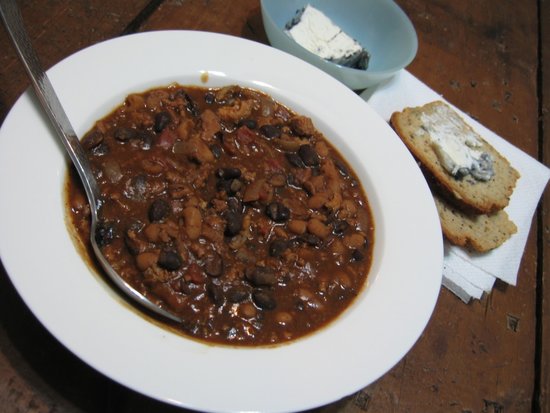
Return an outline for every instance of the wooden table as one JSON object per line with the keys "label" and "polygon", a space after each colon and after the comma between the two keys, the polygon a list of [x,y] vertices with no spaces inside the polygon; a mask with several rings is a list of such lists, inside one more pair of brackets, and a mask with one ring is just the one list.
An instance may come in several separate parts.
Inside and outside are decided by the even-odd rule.
{"label": "wooden table", "polygon": [[[550,313],[549,256],[550,195],[546,194],[534,220],[521,266],[518,285],[511,287],[498,282],[490,295],[466,305],[447,290],[442,288],[434,314],[423,335],[406,357],[387,374],[360,392],[317,410],[329,412],[493,412],[550,412]],[[397,0],[415,24],[419,38],[419,52],[409,70],[451,102],[532,156],[547,161],[550,154],[549,114],[550,92],[550,31],[544,26],[550,22],[549,1],[456,0]],[[98,373],[75,357],[44,329],[20,299],[4,271],[0,269],[0,411],[5,413],[26,412],[169,412],[178,410],[129,390]],[[44,66],[49,67],[74,52],[100,41],[134,32],[167,29],[194,29],[226,33],[268,43],[262,24],[258,0],[125,0],[113,1],[41,0],[21,2],[24,19]],[[0,123],[29,83],[4,31],[0,30]],[[0,202],[9,202],[4,193]]]}

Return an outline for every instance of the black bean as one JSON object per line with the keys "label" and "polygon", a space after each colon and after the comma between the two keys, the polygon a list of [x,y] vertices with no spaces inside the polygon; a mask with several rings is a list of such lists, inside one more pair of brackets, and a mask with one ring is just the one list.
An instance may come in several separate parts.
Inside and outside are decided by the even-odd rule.
{"label": "black bean", "polygon": [[136,137],[136,130],[126,127],[120,127],[115,130],[114,134],[114,138],[119,141],[122,142],[126,142]]}
{"label": "black bean", "polygon": [[95,239],[98,246],[102,247],[107,245],[111,243],[115,237],[115,229],[114,224],[103,221],[100,221],[96,227],[95,234]]}
{"label": "black bean", "polygon": [[109,153],[109,148],[107,144],[108,143],[102,142],[101,143],[95,146],[91,149],[91,154],[95,156],[102,156],[108,153]]}
{"label": "black bean", "polygon": [[159,255],[158,261],[157,262],[158,266],[169,271],[173,271],[177,270],[182,266],[183,262],[182,258],[176,251],[170,250],[162,250]]}
{"label": "black bean", "polygon": [[348,222],[344,220],[335,220],[332,224],[333,229],[332,232],[336,235],[342,235],[346,230],[349,226]]}
{"label": "black bean", "polygon": [[287,175],[287,177],[286,181],[289,186],[299,189],[301,189],[301,185],[294,174],[291,173]]}
{"label": "black bean", "polygon": [[334,163],[334,164],[342,176],[346,177],[349,176],[349,171],[346,165],[341,161],[337,159],[333,159]]}
{"label": "black bean", "polygon": [[204,99],[207,104],[211,104],[215,102],[215,95],[214,93],[209,91],[205,94]]}
{"label": "black bean", "polygon": [[289,243],[285,240],[277,239],[273,241],[272,241],[269,246],[269,252],[270,256],[275,257],[280,257],[285,251],[289,247]]}
{"label": "black bean", "polygon": [[245,276],[250,283],[255,287],[268,286],[274,286],[277,282],[277,278],[275,272],[272,268],[266,267],[257,266],[253,268],[248,268],[245,272]]}
{"label": "black bean", "polygon": [[218,144],[214,144],[210,146],[210,149],[213,155],[216,159],[219,159],[221,156],[223,152],[223,151],[222,147]]}
{"label": "black bean", "polygon": [[285,154],[286,158],[291,165],[298,168],[303,168],[306,166],[305,165],[302,159],[298,154],[291,152]]}
{"label": "black bean", "polygon": [[144,150],[149,150],[151,147],[153,143],[154,137],[152,133],[153,132],[145,131],[140,131],[136,133],[136,137],[139,141],[139,147]]}
{"label": "black bean", "polygon": [[240,178],[241,174],[241,170],[239,168],[227,167],[225,168],[221,168],[217,169],[215,173],[218,178],[226,180]]}
{"label": "black bean", "polygon": [[354,249],[351,255],[352,260],[355,261],[362,261],[364,258],[364,254],[358,249]]}
{"label": "black bean", "polygon": [[229,209],[239,213],[243,213],[243,207],[242,203],[238,198],[234,197],[228,197],[227,201],[227,205]]}
{"label": "black bean", "polygon": [[209,283],[206,287],[206,290],[208,295],[215,305],[220,306],[224,303],[225,299],[224,294],[222,287],[213,283]]}
{"label": "black bean", "polygon": [[306,144],[307,145],[301,145],[299,149],[298,150],[298,154],[306,166],[315,166],[319,165],[319,157],[317,153],[314,148],[310,145]]}
{"label": "black bean", "polygon": [[187,93],[183,92],[183,96],[186,102],[186,109],[193,117],[197,117],[201,114],[197,105],[193,100]]}
{"label": "black bean", "polygon": [[247,289],[243,286],[235,286],[230,288],[227,292],[227,297],[230,302],[234,303],[238,303],[243,301],[248,297],[248,293]]}
{"label": "black bean", "polygon": [[84,147],[88,149],[91,149],[99,145],[103,142],[104,138],[104,134],[100,131],[97,129],[95,129],[91,131],[84,137],[83,142]]}
{"label": "black bean", "polygon": [[241,231],[243,223],[243,214],[237,211],[231,210],[227,210],[224,215],[225,221],[226,219],[225,235],[230,237],[237,235]]}
{"label": "black bean", "polygon": [[266,138],[270,140],[275,138],[279,138],[281,135],[281,130],[279,126],[266,124],[260,127],[260,133]]}
{"label": "black bean", "polygon": [[269,292],[262,290],[255,290],[252,294],[252,298],[255,305],[262,309],[267,310],[271,310],[275,309],[277,305],[274,297]]}
{"label": "black bean", "polygon": [[238,122],[238,126],[245,126],[249,128],[250,129],[256,129],[257,127],[257,121],[254,119],[242,119]]}
{"label": "black bean", "polygon": [[171,208],[168,202],[163,199],[155,199],[150,206],[148,212],[148,217],[151,222],[160,221],[167,217],[169,215]]}
{"label": "black bean", "polygon": [[223,271],[223,259],[218,253],[214,252],[208,255],[207,255],[204,261],[204,270],[206,274],[212,277],[218,277],[222,275]]}
{"label": "black bean", "polygon": [[158,133],[162,131],[170,124],[172,120],[170,115],[169,113],[165,111],[161,111],[161,112],[155,114],[154,123],[154,130]]}
{"label": "black bean", "polygon": [[298,237],[298,240],[307,244],[314,247],[319,246],[322,244],[322,240],[318,237],[312,234],[308,233],[304,233]]}
{"label": "black bean", "polygon": [[290,217],[290,210],[280,202],[272,202],[267,205],[265,211],[266,215],[276,222],[283,222],[287,221]]}

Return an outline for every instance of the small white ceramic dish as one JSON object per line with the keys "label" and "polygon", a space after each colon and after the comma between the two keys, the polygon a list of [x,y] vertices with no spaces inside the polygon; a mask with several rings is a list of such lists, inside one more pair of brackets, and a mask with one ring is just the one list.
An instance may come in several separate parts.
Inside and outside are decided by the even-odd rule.
{"label": "small white ceramic dish", "polygon": [[[236,83],[261,90],[298,112],[310,116],[321,131],[340,149],[360,178],[370,200],[376,226],[374,259],[367,285],[352,306],[334,322],[317,333],[287,345],[258,348],[237,348],[203,344],[183,337],[153,323],[129,306],[80,258],[65,224],[63,186],[67,168],[64,153],[30,91],[23,94],[10,112],[0,130],[0,257],[15,287],[34,314],[59,341],[89,365],[126,386],[158,400],[196,410],[223,412],[248,411],[277,412],[303,410],[326,404],[357,391],[383,375],[405,355],[419,337],[431,315],[441,286],[442,238],[435,206],[425,181],[414,160],[390,128],[360,97],[326,74],[296,58],[267,46],[229,36],[200,32],[175,31],[142,33],[101,43],[70,56],[48,72],[71,121],[80,136],[131,93],[175,82],[213,87]],[[289,76],[279,68],[285,67],[295,76]]]}
{"label": "small white ceramic dish", "polygon": [[[261,0],[262,17],[266,33],[272,46],[294,55],[322,69],[352,89],[359,90],[374,86],[389,78],[412,62],[417,52],[418,44],[416,32],[410,20],[393,0]],[[371,55],[368,68],[363,70],[345,67],[323,59],[299,45],[284,32],[285,26],[295,15],[296,11],[309,4],[320,10],[345,32],[360,43]]]}

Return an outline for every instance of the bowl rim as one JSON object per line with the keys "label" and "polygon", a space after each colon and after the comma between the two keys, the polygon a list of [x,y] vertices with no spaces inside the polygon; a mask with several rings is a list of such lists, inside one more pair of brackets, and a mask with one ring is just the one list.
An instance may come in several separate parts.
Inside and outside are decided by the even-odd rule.
{"label": "bowl rim", "polygon": [[[156,31],[121,37],[97,44],[72,55],[50,69],[48,73],[78,133],[84,133],[98,117],[98,109],[103,114],[129,92],[184,79],[192,79],[199,85],[207,72],[215,79],[241,79],[269,93],[280,90],[292,100],[325,118],[327,125],[338,124],[343,138],[365,142],[366,121],[384,137],[377,150],[365,155],[390,187],[379,184],[380,194],[385,200],[383,213],[393,217],[399,212],[399,230],[417,238],[378,239],[388,266],[384,277],[378,276],[368,288],[369,298],[356,303],[369,314],[350,310],[331,330],[276,348],[239,349],[205,345],[173,335],[123,307],[111,288],[98,280],[78,255],[64,225],[59,225],[58,207],[63,209],[61,195],[50,188],[61,188],[66,169],[61,150],[29,90],[21,96],[0,129],[0,165],[12,173],[0,174],[0,192],[12,194],[10,202],[0,203],[0,256],[13,283],[27,305],[45,327],[68,349],[97,370],[128,387],[164,402],[197,410],[216,411],[278,411],[303,410],[331,402],[368,384],[386,372],[406,354],[417,340],[429,321],[440,290],[443,247],[437,213],[426,183],[412,157],[386,123],[361,98],[325,73],[292,56],[258,43],[230,36],[196,31]],[[391,154],[402,163],[401,170],[387,171],[383,154]],[[20,191],[21,187],[53,165],[55,171],[40,174],[35,191]],[[18,154],[27,152],[30,144],[37,163],[21,165]],[[202,44],[193,60],[173,50],[191,48],[197,44]],[[35,248],[45,256],[30,260],[21,255],[20,251]],[[347,103],[345,114],[337,113],[321,103]],[[21,228],[20,214],[38,236],[28,238]],[[417,209],[404,211],[392,200],[414,198],[408,203]],[[292,78],[277,69],[285,65],[302,75]],[[261,380],[250,380],[250,373],[265,373],[265,367],[270,373]],[[349,373],[334,382],[334,370],[341,371],[343,365]],[[350,324],[361,327],[348,332],[359,340],[343,339]],[[220,377],[203,374],[205,363]],[[399,191],[392,190],[397,183],[408,183]],[[54,265],[40,258],[60,258]],[[82,81],[82,73],[91,73],[88,83]],[[385,219],[395,232],[398,223]],[[231,59],[220,59],[220,49]],[[344,340],[347,351],[337,351]],[[263,358],[269,355],[275,357],[266,364]],[[382,315],[369,311],[380,307]],[[43,205],[32,201],[43,197]],[[116,62],[115,69],[104,62]],[[320,339],[326,345],[315,348]],[[374,143],[377,136],[369,136],[368,140]],[[387,249],[385,243],[398,245]],[[397,306],[384,292],[397,301]],[[173,369],[179,364],[186,369]],[[393,277],[400,273],[400,282]],[[48,236],[46,243],[40,233]],[[418,276],[411,280],[410,272]]]}

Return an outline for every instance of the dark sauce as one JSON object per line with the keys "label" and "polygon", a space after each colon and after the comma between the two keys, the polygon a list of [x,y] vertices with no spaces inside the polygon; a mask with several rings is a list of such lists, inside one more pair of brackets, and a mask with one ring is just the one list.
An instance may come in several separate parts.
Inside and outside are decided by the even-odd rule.
{"label": "dark sauce", "polygon": [[[311,119],[297,114],[261,92],[236,86],[217,89],[172,85],[128,96],[124,103],[95,125],[82,139],[101,189],[103,200],[101,215],[104,225],[99,236],[103,251],[114,268],[131,284],[145,295],[180,316],[185,322],[177,327],[183,334],[209,342],[236,345],[264,345],[286,342],[307,335],[331,322],[349,306],[365,285],[372,258],[374,225],[366,196],[352,168],[314,126]],[[89,236],[89,210],[81,187],[73,172],[69,177],[67,188],[70,223],[83,245],[87,245]]]}

